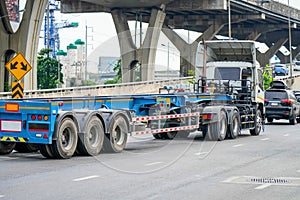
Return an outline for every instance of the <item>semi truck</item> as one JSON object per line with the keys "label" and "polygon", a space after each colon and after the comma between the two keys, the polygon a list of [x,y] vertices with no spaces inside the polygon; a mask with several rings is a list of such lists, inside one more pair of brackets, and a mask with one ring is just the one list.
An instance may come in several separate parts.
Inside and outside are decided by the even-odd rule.
{"label": "semi truck", "polygon": [[254,41],[235,41],[207,41],[199,44],[196,57],[196,79],[193,91],[162,94],[137,94],[102,96],[65,97],[49,98],[35,98],[15,100],[10,99],[0,100],[0,154],[8,154],[15,150],[22,152],[39,151],[45,158],[69,159],[75,154],[81,154],[95,156],[102,152],[121,152],[125,147],[128,136],[133,135],[151,134],[157,139],[173,139],[177,137],[186,137],[193,131],[202,131],[202,136],[210,140],[219,141],[229,138],[234,139],[240,134],[241,130],[249,129],[251,135],[259,135],[263,127],[265,109],[264,104],[264,96],[262,72],[255,56],[256,50]]}

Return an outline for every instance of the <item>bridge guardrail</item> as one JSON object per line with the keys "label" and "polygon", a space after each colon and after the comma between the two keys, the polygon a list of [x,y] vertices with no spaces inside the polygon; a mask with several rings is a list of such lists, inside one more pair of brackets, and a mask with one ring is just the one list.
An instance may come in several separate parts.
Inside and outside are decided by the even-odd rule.
{"label": "bridge guardrail", "polygon": [[[58,97],[67,97],[67,96],[71,97],[80,96],[104,96],[120,94],[134,94],[159,93],[159,88],[168,85],[176,86],[185,88],[190,87],[189,82],[193,77],[182,77],[178,78],[174,78],[165,80],[156,80],[139,82],[135,82],[116,84],[101,85],[76,87],[62,88],[47,89],[37,90],[32,90],[24,91],[24,98],[37,98]],[[0,92],[0,99],[11,99],[11,92]]]}

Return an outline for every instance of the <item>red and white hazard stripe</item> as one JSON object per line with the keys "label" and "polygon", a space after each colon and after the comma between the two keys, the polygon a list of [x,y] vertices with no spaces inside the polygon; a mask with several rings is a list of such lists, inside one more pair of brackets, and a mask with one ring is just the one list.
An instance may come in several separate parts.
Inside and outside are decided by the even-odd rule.
{"label": "red and white hazard stripe", "polygon": [[190,126],[173,127],[160,129],[150,130],[140,131],[132,132],[132,134],[140,135],[147,134],[153,134],[166,132],[170,132],[184,130],[189,130],[196,129],[200,126],[198,125],[192,125]]}
{"label": "red and white hazard stripe", "polygon": [[151,116],[146,116],[132,118],[134,119],[132,120],[136,122],[141,121],[158,120],[163,119],[181,118],[182,117],[199,116],[200,116],[200,112],[196,112],[194,113],[189,113],[179,114],[167,115]]}

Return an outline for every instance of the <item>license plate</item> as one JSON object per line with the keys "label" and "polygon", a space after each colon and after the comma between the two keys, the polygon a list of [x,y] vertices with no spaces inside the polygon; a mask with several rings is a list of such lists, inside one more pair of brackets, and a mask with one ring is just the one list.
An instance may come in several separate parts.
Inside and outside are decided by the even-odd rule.
{"label": "license plate", "polygon": [[22,126],[22,121],[20,120],[1,120],[1,124],[0,122],[1,127],[1,131],[6,132],[21,132]]}
{"label": "license plate", "polygon": [[279,104],[277,103],[271,103],[272,106],[277,106]]}

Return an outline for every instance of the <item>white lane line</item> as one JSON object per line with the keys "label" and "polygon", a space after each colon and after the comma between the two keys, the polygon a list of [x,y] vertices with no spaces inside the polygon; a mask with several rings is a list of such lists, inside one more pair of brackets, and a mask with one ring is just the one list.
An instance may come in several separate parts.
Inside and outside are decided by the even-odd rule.
{"label": "white lane line", "polygon": [[300,170],[298,170],[296,171],[300,173]]}
{"label": "white lane line", "polygon": [[206,155],[210,152],[198,152],[193,155],[199,156],[202,155]]}
{"label": "white lane line", "polygon": [[91,179],[100,177],[97,175],[92,175],[94,176],[89,176],[75,179],[72,180],[75,182],[82,181]]}
{"label": "white lane line", "polygon": [[287,137],[289,136],[289,134],[285,134],[282,136]]}
{"label": "white lane line", "polygon": [[151,166],[163,163],[164,162],[154,162],[150,163],[144,165],[146,166]]}
{"label": "white lane line", "polygon": [[233,182],[231,181],[235,181],[234,180],[239,178],[239,176],[234,176],[232,177],[231,177],[223,181],[223,182],[228,183]]}
{"label": "white lane line", "polygon": [[267,183],[265,184],[263,184],[255,188],[255,189],[260,190],[264,189],[272,185],[273,184]]}
{"label": "white lane line", "polygon": [[244,144],[239,144],[231,146],[234,147],[234,148],[244,146]]}
{"label": "white lane line", "polygon": [[265,141],[270,140],[270,138],[269,138],[264,138],[260,140]]}
{"label": "white lane line", "polygon": [[0,198],[6,197],[4,195],[0,195]]}

